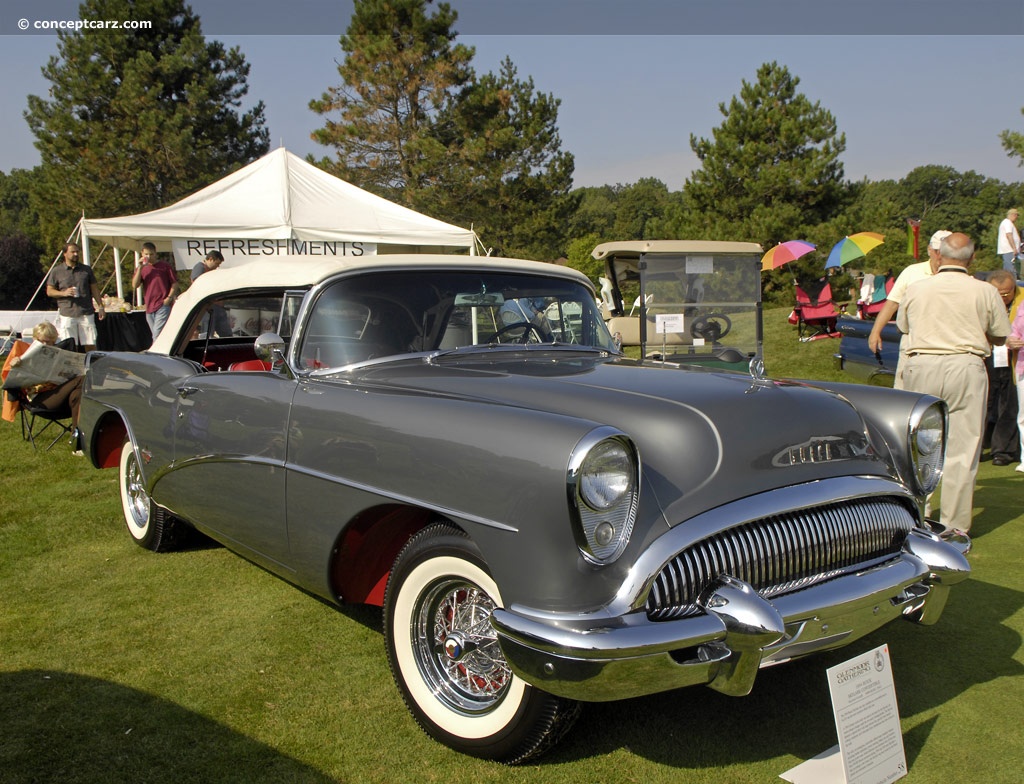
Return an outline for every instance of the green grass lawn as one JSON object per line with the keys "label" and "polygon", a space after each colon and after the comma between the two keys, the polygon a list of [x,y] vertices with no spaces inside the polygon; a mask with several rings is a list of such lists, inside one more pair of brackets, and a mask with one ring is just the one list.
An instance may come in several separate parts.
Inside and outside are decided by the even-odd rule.
{"label": "green grass lawn", "polygon": [[[407,714],[386,667],[378,611],[361,607],[340,611],[296,590],[219,546],[164,555],[152,554],[132,544],[121,522],[116,471],[96,471],[61,444],[48,454],[34,453],[14,424],[0,424],[0,782],[549,782],[564,784],[603,782],[765,782],[836,743],[825,673],[828,667],[885,642],[890,646],[911,782],[1019,782],[1021,775],[1022,664],[1024,529],[1024,475],[984,462],[978,478],[972,579],[954,591],[945,615],[936,627],[893,624],[843,651],[762,671],[752,696],[735,700],[700,686],[629,701],[589,705],[567,740],[535,764],[513,769],[456,754],[427,738]],[[799,343],[783,309],[766,312],[766,365],[773,376],[839,379],[830,362],[838,341]]]}

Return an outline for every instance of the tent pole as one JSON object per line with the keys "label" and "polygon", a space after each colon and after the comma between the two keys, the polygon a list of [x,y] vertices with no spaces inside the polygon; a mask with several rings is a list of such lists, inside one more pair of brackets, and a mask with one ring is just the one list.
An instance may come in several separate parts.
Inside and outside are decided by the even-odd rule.
{"label": "tent pole", "polygon": [[84,225],[84,213],[75,230],[79,233],[79,241],[82,259],[82,263],[87,266],[91,266],[91,262],[87,231]]}
{"label": "tent pole", "polygon": [[120,250],[116,245],[113,250],[115,269],[116,290],[118,299],[123,300],[123,286]]}
{"label": "tent pole", "polygon": [[[135,306],[140,307],[144,305],[142,288],[140,287],[132,290],[132,300]],[[136,250],[134,253],[133,278],[134,280],[134,272],[138,267],[140,262],[141,256],[140,252]]]}

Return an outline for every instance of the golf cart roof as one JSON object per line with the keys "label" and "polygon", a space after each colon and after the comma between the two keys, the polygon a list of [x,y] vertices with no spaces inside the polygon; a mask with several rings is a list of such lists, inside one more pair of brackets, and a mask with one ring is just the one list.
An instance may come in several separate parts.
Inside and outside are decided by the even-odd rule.
{"label": "golf cart roof", "polygon": [[762,251],[759,244],[751,242],[693,240],[640,240],[638,241],[619,241],[600,244],[592,252],[592,256],[599,260],[611,258],[638,258],[642,255],[650,253],[689,254],[753,254],[760,255]]}

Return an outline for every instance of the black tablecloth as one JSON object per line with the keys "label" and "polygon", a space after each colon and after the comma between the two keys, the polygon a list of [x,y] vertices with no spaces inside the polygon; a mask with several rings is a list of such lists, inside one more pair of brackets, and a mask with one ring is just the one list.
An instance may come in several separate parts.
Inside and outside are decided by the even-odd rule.
{"label": "black tablecloth", "polygon": [[146,314],[142,311],[134,311],[130,313],[109,312],[102,320],[96,318],[97,332],[97,349],[111,351],[142,351],[149,348],[152,343],[151,333],[146,318]]}

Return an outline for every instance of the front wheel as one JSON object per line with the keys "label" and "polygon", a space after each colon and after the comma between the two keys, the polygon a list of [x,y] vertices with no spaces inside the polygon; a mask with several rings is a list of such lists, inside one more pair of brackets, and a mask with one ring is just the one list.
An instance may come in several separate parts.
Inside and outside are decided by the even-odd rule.
{"label": "front wheel", "polygon": [[180,524],[163,509],[153,503],[145,487],[144,480],[133,444],[129,439],[122,447],[119,470],[120,493],[123,513],[127,528],[134,541],[142,547],[157,552],[174,550],[178,542]]}
{"label": "front wheel", "polygon": [[566,733],[580,713],[577,703],[550,695],[528,684],[511,672],[490,622],[491,611],[502,602],[498,590],[475,546],[462,531],[447,522],[428,527],[413,537],[398,556],[392,568],[385,595],[385,636],[389,665],[409,709],[422,728],[434,738],[459,752],[512,764],[521,763],[546,751]]}

